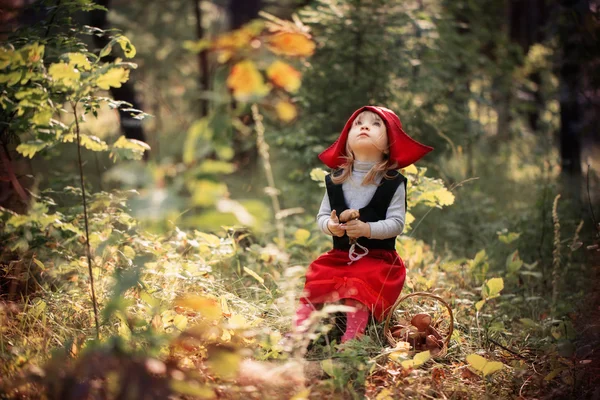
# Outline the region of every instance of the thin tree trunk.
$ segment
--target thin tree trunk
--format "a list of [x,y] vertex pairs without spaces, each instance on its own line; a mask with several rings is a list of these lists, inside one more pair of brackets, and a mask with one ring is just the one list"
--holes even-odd
[[[198,55],[199,77],[199,87],[201,92],[200,105],[200,114],[202,118],[208,115],[208,99],[201,96],[209,90],[209,79],[208,58],[207,51],[203,50]],[[197,39],[200,40],[204,37],[204,29],[202,25],[202,19],[201,0],[193,0],[196,19],[196,27]]]

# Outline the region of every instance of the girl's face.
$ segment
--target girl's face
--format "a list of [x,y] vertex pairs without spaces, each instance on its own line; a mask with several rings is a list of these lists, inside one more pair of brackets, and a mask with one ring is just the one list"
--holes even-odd
[[363,111],[355,119],[349,132],[348,141],[348,147],[354,154],[356,160],[363,161],[381,161],[384,154],[388,152],[388,142],[386,126],[381,118],[376,114],[370,111]]

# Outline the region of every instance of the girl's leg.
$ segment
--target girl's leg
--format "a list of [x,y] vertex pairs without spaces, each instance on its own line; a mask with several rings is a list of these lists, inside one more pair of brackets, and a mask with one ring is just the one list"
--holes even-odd
[[367,307],[363,304],[353,299],[348,299],[344,301],[345,305],[353,306],[357,309],[353,312],[348,312],[347,315],[346,330],[342,338],[342,343],[352,339],[357,338],[363,335],[365,331],[366,326],[368,322],[369,314]]
[[313,305],[313,304],[300,303],[299,307],[297,308],[295,316],[293,320],[294,327],[294,331],[298,332],[302,330],[302,326],[304,322],[308,319],[313,311],[318,310],[322,308],[322,304],[317,304]]

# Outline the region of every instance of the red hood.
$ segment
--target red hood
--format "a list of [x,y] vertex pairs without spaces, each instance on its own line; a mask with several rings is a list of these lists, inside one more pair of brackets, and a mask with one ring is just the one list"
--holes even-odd
[[319,159],[330,168],[336,168],[342,165],[345,161],[344,157],[346,148],[346,143],[350,129],[355,118],[363,111],[368,110],[378,114],[385,121],[390,151],[390,160],[396,163],[398,168],[404,168],[414,163],[428,153],[433,150],[433,148],[422,144],[409,137],[404,131],[399,117],[392,111],[386,108],[377,106],[363,106],[352,114],[352,115],[345,125],[339,138],[327,149],[319,155]]

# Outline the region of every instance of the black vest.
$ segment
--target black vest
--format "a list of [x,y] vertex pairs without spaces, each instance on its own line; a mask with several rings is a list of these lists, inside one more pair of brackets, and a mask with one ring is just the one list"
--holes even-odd
[[[403,183],[406,185],[407,181],[403,175],[394,170],[389,170],[388,175],[394,177],[390,179],[384,178],[367,205],[359,210],[360,214],[360,220],[364,222],[374,222],[385,219],[387,210],[392,199],[398,187]],[[343,192],[342,184],[334,184],[331,179],[331,175],[327,175],[325,179],[331,209],[336,211],[338,218],[343,211],[349,208],[346,203]],[[371,239],[364,237],[359,237],[358,243],[370,249],[380,249],[395,250],[395,245],[396,237],[385,239]],[[350,246],[348,237],[345,233],[342,237],[333,236],[333,247],[336,249],[348,250]],[[343,171],[335,171],[336,176]],[[405,199],[405,209],[406,207],[406,197]]]

